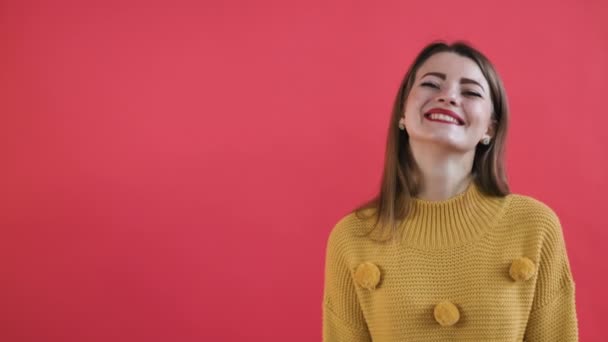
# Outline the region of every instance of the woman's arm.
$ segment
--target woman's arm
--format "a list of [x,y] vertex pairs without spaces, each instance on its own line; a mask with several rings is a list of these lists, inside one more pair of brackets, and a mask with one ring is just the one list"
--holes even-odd
[[575,284],[572,276],[560,222],[555,213],[551,212],[546,221],[545,234],[539,261],[538,279],[536,284],[535,297],[527,325],[525,337],[525,341],[578,341],[578,326],[575,302]]
[[340,225],[345,221],[341,221],[333,229],[328,239],[326,254],[323,308],[323,342],[330,342],[366,342],[371,340],[357,296],[354,281],[344,251],[349,245],[349,241],[343,229],[347,227]]

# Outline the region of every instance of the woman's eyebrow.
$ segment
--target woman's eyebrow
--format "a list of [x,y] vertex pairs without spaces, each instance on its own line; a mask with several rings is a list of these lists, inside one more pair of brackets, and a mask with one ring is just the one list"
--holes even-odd
[[[478,82],[472,79],[466,78],[461,78],[460,84],[474,84],[478,85],[485,93],[485,90],[483,86]],[[440,78],[443,80],[447,79],[446,78],[446,74],[437,72],[428,72],[423,75],[422,78],[426,76],[435,76]]]

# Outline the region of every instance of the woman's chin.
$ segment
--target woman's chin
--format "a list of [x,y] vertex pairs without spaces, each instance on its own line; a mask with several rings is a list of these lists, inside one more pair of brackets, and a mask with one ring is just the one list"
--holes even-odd
[[475,146],[468,146],[468,144],[453,138],[444,136],[430,136],[425,138],[419,139],[410,139],[411,144],[413,148],[425,146],[424,148],[439,148],[444,149],[447,151],[455,152],[464,153],[475,150]]

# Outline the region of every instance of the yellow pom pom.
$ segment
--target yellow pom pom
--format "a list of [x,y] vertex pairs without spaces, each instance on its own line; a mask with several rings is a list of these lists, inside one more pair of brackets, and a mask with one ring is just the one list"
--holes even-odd
[[521,257],[514,260],[510,268],[509,273],[512,278],[516,281],[525,281],[531,278],[534,274],[536,270],[535,264],[529,259],[525,257]]
[[370,262],[364,262],[358,266],[356,270],[354,275],[355,281],[361,287],[366,289],[371,290],[375,289],[378,284],[380,280],[381,273],[378,267],[374,264]]
[[458,309],[455,305],[448,301],[443,301],[435,306],[434,313],[435,320],[442,326],[451,326],[458,322],[460,318],[460,314]]

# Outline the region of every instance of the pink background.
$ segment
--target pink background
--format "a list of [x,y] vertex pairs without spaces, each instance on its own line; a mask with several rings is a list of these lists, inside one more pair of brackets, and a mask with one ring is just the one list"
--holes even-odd
[[318,341],[321,337],[321,304],[326,238],[336,221],[378,190],[390,107],[404,72],[422,46],[434,39],[466,39],[486,53],[501,72],[510,98],[512,117],[507,163],[513,192],[534,196],[551,206],[561,218],[576,284],[581,341],[603,341],[605,323],[608,228],[605,197],[608,190],[607,95],[608,57],[607,1],[384,1],[373,5],[368,1],[127,1],[0,1],[0,157],[0,340],[9,341]]

